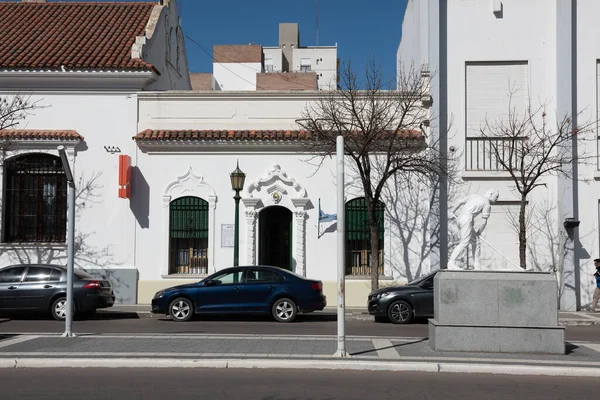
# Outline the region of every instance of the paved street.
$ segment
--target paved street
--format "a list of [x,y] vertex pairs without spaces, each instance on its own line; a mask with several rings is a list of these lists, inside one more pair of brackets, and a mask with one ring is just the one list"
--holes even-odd
[[462,399],[497,400],[509,398],[513,400],[594,399],[598,394],[598,378],[558,378],[554,377],[408,373],[377,371],[345,371],[202,369],[139,369],[133,370],[101,369],[71,370],[31,369],[26,371],[9,369],[1,369],[2,400],[58,399],[67,400],[71,399],[162,400],[170,398],[185,399],[209,398],[213,400],[229,399],[262,400],[275,400],[390,399],[394,398],[444,400]]
[[[296,322],[289,324],[278,323],[267,317],[213,318],[203,318],[183,323],[175,323],[165,316],[145,317],[132,312],[100,313],[89,320],[73,321],[74,333],[122,333],[193,334],[261,334],[284,335],[337,335],[337,323],[333,314],[312,314],[299,316]],[[354,319],[346,321],[346,333],[351,336],[415,337],[428,337],[427,319],[410,325],[395,325],[388,323],[376,323],[372,320],[363,319],[359,320]],[[47,318],[13,318],[9,321],[0,324],[0,333],[64,333],[64,324]],[[567,326],[565,339],[580,341],[600,341],[600,324],[589,326]]]

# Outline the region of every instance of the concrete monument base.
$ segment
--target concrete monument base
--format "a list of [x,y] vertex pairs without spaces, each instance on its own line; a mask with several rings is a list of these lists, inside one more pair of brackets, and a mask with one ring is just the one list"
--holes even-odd
[[524,353],[565,354],[564,327],[558,325],[558,297],[556,279],[549,273],[540,272],[440,270],[434,279],[434,319],[429,321],[429,341],[432,349],[438,351],[467,352]]

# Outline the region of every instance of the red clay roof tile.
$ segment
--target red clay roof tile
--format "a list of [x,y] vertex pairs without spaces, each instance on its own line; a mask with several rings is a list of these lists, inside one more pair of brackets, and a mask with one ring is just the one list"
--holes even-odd
[[77,132],[73,130],[32,130],[10,129],[0,130],[0,140],[75,140],[83,140],[83,137]]
[[68,69],[137,70],[153,70],[153,66],[145,61],[131,58],[131,49],[136,37],[145,33],[145,28],[153,8],[158,3],[72,3],[0,3],[0,69],[59,69],[63,66]]
[[[308,131],[304,130],[156,130],[146,129],[132,138],[137,141],[168,141],[175,142],[208,141],[289,141],[306,140],[313,137]],[[401,137],[409,139],[417,139],[421,140],[425,138],[420,131],[413,130],[400,132]]]

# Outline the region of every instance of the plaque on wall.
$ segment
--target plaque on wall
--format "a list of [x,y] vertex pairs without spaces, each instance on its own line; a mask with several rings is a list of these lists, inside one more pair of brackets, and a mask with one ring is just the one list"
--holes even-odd
[[234,237],[235,225],[233,224],[221,224],[221,247],[234,247]]

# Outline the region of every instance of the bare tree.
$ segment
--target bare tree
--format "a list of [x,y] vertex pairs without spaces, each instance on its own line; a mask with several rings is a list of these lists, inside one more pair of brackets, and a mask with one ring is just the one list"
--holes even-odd
[[430,75],[412,67],[400,72],[397,79],[397,89],[391,89],[391,82],[387,83],[382,79],[381,68],[372,60],[366,67],[363,83],[349,63],[340,72],[340,90],[321,92],[317,101],[308,105],[297,123],[307,131],[311,140],[307,140],[307,152],[321,159],[321,165],[324,159],[336,155],[336,136],[344,136],[344,154],[349,157],[361,183],[367,209],[370,241],[371,287],[375,291],[379,286],[379,232],[376,206],[380,202],[384,188],[390,179],[400,172],[406,172],[434,178],[445,172],[436,147],[427,136],[430,99],[429,89]]
[[40,100],[33,101],[30,97],[22,95],[15,95],[13,96],[6,96],[0,97],[0,130],[11,128],[18,126],[21,121],[25,120],[28,115],[35,109],[40,108]]
[[511,91],[507,118],[492,121],[487,120],[480,131],[482,137],[487,138],[485,151],[491,158],[491,164],[496,166],[497,170],[508,172],[514,186],[520,197],[520,203],[518,219],[519,253],[520,267],[527,270],[526,254],[527,250],[527,207],[528,197],[536,188],[546,185],[544,179],[550,176],[559,176],[573,179],[571,165],[575,162],[584,162],[587,157],[583,154],[577,154],[576,141],[585,139],[585,133],[589,132],[593,124],[588,122],[575,126],[574,121],[578,121],[579,113],[575,118],[569,115],[558,117],[554,124],[546,114],[546,106],[543,104],[536,108],[529,107],[519,113],[512,105],[513,93]]

